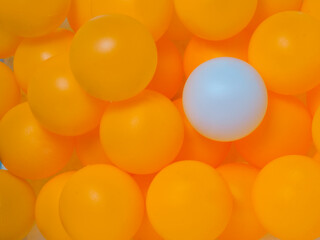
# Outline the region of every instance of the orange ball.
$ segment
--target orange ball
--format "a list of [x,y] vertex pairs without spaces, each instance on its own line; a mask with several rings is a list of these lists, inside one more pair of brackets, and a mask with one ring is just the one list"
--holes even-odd
[[67,163],[71,158],[73,151],[73,140],[69,138],[64,137],[53,134],[43,129],[36,120],[32,114],[28,103],[22,103],[9,111],[2,119],[0,125],[0,146],[1,160],[7,169],[14,174],[20,177],[28,179],[40,179],[49,177],[60,171]]
[[233,196],[234,204],[232,215],[227,227],[219,238],[219,240],[233,240],[237,239],[250,240],[256,240],[261,238],[267,233],[260,223],[254,211],[252,199],[252,191],[253,185],[257,176],[259,172],[257,169],[245,164],[235,163],[224,165],[217,168],[218,171],[227,182]]
[[102,144],[107,155],[114,164],[120,168],[131,173],[138,174],[149,174],[157,172],[174,160],[178,153],[182,144],[184,132],[182,120],[178,111],[171,101],[159,93],[147,90],[139,95],[129,100],[110,104],[107,108],[101,122],[100,129],[100,136]]
[[306,13],[320,20],[320,2],[317,0],[303,0],[303,4],[301,10],[301,11]]
[[190,32],[184,25],[179,18],[176,12],[177,11],[173,11],[173,15],[168,29],[164,36],[169,39],[171,40],[178,41],[188,41],[192,36],[192,34]]
[[6,31],[0,27],[0,58],[7,58],[13,56],[16,50],[22,39]]
[[312,125],[312,135],[314,144],[317,150],[320,151],[320,109],[319,107],[315,114],[313,118]]
[[73,32],[63,29],[59,29],[54,32],[50,34],[43,37],[30,39],[24,39],[18,47],[16,52],[14,56],[14,71],[18,82],[21,88],[26,92],[28,88],[28,84],[34,73],[41,64],[43,62],[51,57],[65,53],[68,53],[71,43],[73,36]]
[[210,41],[198,38],[199,37],[193,37],[188,44],[184,56],[184,66],[185,76],[189,76],[198,66],[205,62],[214,58],[223,57],[232,57],[247,61],[247,55],[249,42],[251,36],[245,32],[243,32],[232,38],[222,41]]
[[49,130],[57,134],[69,136],[75,136],[83,134],[92,130],[98,126],[106,105],[101,101],[89,96],[80,86],[74,77],[70,68],[68,55],[58,55],[44,62],[39,68],[33,76],[29,84],[28,95],[29,104],[34,115],[41,124]]
[[290,155],[299,154],[303,155],[307,153],[310,148],[312,143],[311,130],[311,125],[312,119],[310,114],[306,108],[297,98],[290,96],[285,96],[269,93],[269,101],[266,115],[260,126],[251,134],[235,143],[237,149],[244,158],[246,160],[255,166],[261,168],[276,158],[286,155]]
[[40,231],[46,240],[72,240],[66,232],[61,222],[59,212],[59,206],[60,196],[64,187],[74,172],[68,172],[59,175],[55,177],[45,184],[41,190],[37,198],[35,210],[36,223]]
[[303,156],[292,155],[276,159],[267,165],[259,174],[255,182],[253,189],[253,201],[255,210],[262,225],[274,236],[283,240],[313,240],[320,236],[320,207],[319,203],[320,193],[320,163],[310,158]]
[[183,107],[182,98],[175,100],[174,104],[175,104],[183,118],[184,126],[184,139],[182,147],[179,154],[176,159],[180,161],[183,160],[195,160],[203,162],[215,167],[221,164],[221,163],[226,157],[230,149],[231,143],[225,142],[220,142],[208,139],[197,132],[192,126],[189,122],[184,112]]
[[223,231],[228,224],[232,211],[232,197],[227,185],[216,170],[208,165],[197,161],[181,161],[168,166],[158,173],[152,182],[148,191],[146,203],[148,215],[152,224],[156,230],[164,239],[185,240],[196,240],[194,239],[209,240],[216,239]]
[[31,229],[34,223],[34,211],[35,197],[34,193],[32,189],[28,184],[28,183],[12,175],[8,171],[0,170],[0,235],[0,239],[7,240],[22,240],[28,233]]
[[111,162],[104,151],[100,140],[99,131],[99,127],[92,131],[83,135],[77,137],[75,143],[75,147],[77,155],[83,166],[98,164],[111,164]]
[[63,225],[70,236],[74,240],[89,240],[87,239],[102,240],[108,239],[117,240],[130,240],[138,230],[143,216],[143,198],[140,190],[137,184],[129,175],[110,165],[95,165],[85,167],[73,175],[67,183],[62,192],[60,200],[60,215]]
[[121,15],[105,15],[91,20],[84,25],[77,33],[72,43],[70,57],[71,67],[76,79],[85,90],[92,95],[100,99],[108,101],[119,101],[131,98],[139,93],[147,87],[153,76],[157,65],[157,57],[156,46],[152,37],[145,27],[135,20],[129,17]]
[[17,84],[13,73],[10,68],[5,65],[4,63],[0,62],[0,119],[4,116],[7,111],[8,111],[20,102],[20,91]]
[[307,92],[307,104],[309,109],[313,116],[316,112],[316,111],[320,105],[320,85],[318,85],[318,86],[312,89],[311,91]]
[[313,88],[320,83],[320,51],[320,22],[307,14],[293,11],[279,13],[272,16],[263,22],[256,30],[250,42],[249,49],[249,62],[262,76],[268,89],[277,93],[293,95],[303,93]]
[[182,61],[179,51],[175,45],[169,40],[163,38],[157,42],[158,56],[158,62],[155,74],[148,86],[148,89],[154,90],[162,94],[171,99],[175,96],[178,91],[183,84],[184,77]]

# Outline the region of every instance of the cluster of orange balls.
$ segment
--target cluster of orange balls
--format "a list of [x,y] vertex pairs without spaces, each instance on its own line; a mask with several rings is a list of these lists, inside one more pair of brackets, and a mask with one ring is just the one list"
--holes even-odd
[[[0,170],[0,240],[41,240],[28,234],[35,223],[45,240],[260,240],[268,233],[282,240],[314,240],[320,237],[320,154],[320,97],[320,0],[47,0],[0,0],[0,57],[6,62],[13,56],[13,71],[0,61],[0,159],[6,170]],[[208,138],[197,132],[184,112],[183,89],[188,76],[203,63],[219,57],[237,58],[249,63],[261,76],[268,91],[268,105],[266,113],[260,125],[248,135],[233,142],[224,142]],[[67,17],[71,28],[59,28]]]

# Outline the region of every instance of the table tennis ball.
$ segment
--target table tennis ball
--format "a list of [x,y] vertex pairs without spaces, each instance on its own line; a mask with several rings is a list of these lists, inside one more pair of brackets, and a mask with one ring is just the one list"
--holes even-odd
[[304,0],[303,3],[301,10],[301,11],[306,13],[320,20],[320,2],[316,0]]
[[36,120],[32,114],[30,109],[28,103],[22,103],[9,111],[2,119],[0,126],[0,144],[1,160],[7,169],[14,174],[20,177],[28,179],[39,179],[48,177],[53,175],[61,170],[71,158],[73,150],[73,140],[69,138],[64,137],[53,134],[43,129]]
[[30,186],[24,181],[12,175],[6,170],[0,170],[0,235],[0,239],[7,240],[22,240],[28,233],[32,227],[34,222],[34,212],[35,196]]
[[148,191],[146,203],[149,218],[156,231],[165,239],[186,240],[210,240],[215,239],[220,235],[227,225],[232,212],[232,197],[226,183],[215,169],[206,164],[195,161],[180,161],[172,164],[160,171],[153,180]]
[[57,0],[53,1],[33,0],[0,0],[0,25],[6,30],[18,36],[27,37],[36,37],[44,35],[54,31],[55,29],[59,27],[66,17],[69,10],[71,0]]
[[90,239],[101,240],[109,239],[116,240],[131,240],[133,236],[139,228],[143,215],[143,198],[140,189],[134,180],[126,173],[110,165],[96,165],[88,166],[80,170],[69,179],[62,192],[60,200],[60,215],[63,225],[70,236],[72,240],[86,240]]
[[259,172],[257,169],[245,164],[235,163],[223,165],[217,168],[218,171],[227,182],[233,196],[233,210],[231,218],[226,228],[223,233],[219,236],[219,240],[233,240],[237,239],[254,240],[258,240],[266,234],[266,230],[262,227],[254,211],[252,200],[252,191],[253,185],[257,176]]
[[107,108],[102,119],[100,127],[100,136],[103,147],[107,155],[114,164],[120,168],[131,173],[138,174],[151,174],[160,170],[174,160],[179,151],[183,141],[183,123],[180,114],[172,102],[161,94],[146,89],[144,92],[129,100],[110,104]]
[[92,19],[83,26],[77,33],[72,43],[70,59],[72,70],[77,80],[84,89],[89,93],[98,98],[109,101],[118,101],[130,98],[138,94],[148,85],[152,78],[156,68],[157,62],[157,53],[156,46],[151,35],[144,26],[135,20],[129,17],[120,15],[107,15]]
[[320,58],[318,58],[320,51],[320,22],[307,14],[293,11],[289,11],[276,14],[264,21],[256,30],[250,42],[249,49],[249,61],[262,76],[269,90],[282,94],[287,94],[294,95],[303,93],[313,88],[320,83]]
[[247,61],[248,47],[251,36],[245,32],[241,33],[234,37],[223,41],[210,41],[198,38],[199,37],[193,37],[188,44],[184,54],[184,65],[185,75],[188,76],[200,65],[205,62],[214,58],[223,57],[232,57]]
[[235,145],[238,151],[244,158],[246,160],[255,166],[261,168],[276,158],[287,155],[306,155],[312,145],[311,128],[312,117],[304,105],[296,98],[292,96],[285,96],[272,93],[269,93],[269,101],[266,115],[260,126],[252,133],[248,136],[236,142]]
[[104,151],[100,140],[99,131],[99,127],[92,131],[83,135],[77,137],[75,143],[75,147],[77,155],[79,159],[84,166],[96,164],[111,164],[111,162]]
[[4,30],[0,27],[0,58],[7,58],[13,56],[15,51],[20,43],[22,39]]
[[24,39],[18,47],[14,57],[14,69],[15,75],[20,86],[24,91],[27,91],[28,85],[29,82],[37,68],[46,60],[54,56],[69,52],[71,41],[73,37],[73,33],[67,30],[63,29],[59,29],[54,32],[46,36],[38,38],[28,39]]
[[295,155],[281,157],[268,164],[259,174],[253,188],[253,201],[255,210],[261,223],[269,233],[282,240],[313,240],[320,236],[320,207],[318,199],[320,198],[320,163],[308,157]]
[[69,136],[75,136],[83,134],[92,130],[98,126],[104,110],[105,108],[105,103],[90,96],[82,89],[74,77],[70,68],[68,55],[58,55],[44,62],[34,74],[29,84],[28,95],[29,104],[34,115],[41,124],[49,130],[57,134]]
[[231,144],[226,142],[220,142],[208,139],[197,132],[191,125],[185,115],[183,108],[182,99],[180,98],[174,102],[180,113],[183,118],[184,124],[184,139],[182,147],[179,154],[175,160],[188,160],[190,159],[200,161],[208,164],[214,167],[218,166],[226,157],[230,149]]
[[4,116],[6,112],[19,103],[20,99],[20,91],[16,82],[13,72],[4,63],[0,62],[0,119]]
[[38,227],[41,233],[42,233],[46,240],[72,240],[66,232],[61,222],[59,212],[59,206],[60,196],[63,189],[67,182],[74,173],[75,172],[68,172],[59,175],[55,177],[45,184],[41,190],[37,198],[35,210],[35,216]]
[[320,85],[307,92],[307,104],[310,111],[312,111],[311,112],[313,116],[320,105]]
[[149,89],[159,92],[171,99],[175,96],[177,92],[183,84],[184,77],[182,61],[179,51],[172,41],[162,38],[157,42],[158,56],[158,62],[155,74],[153,78],[148,86],[148,90]]
[[233,141],[242,138],[246,136],[256,129],[263,119],[267,106],[267,92],[263,81],[259,74],[255,69],[245,62],[238,59],[225,57],[227,58],[218,58],[210,60],[200,65],[189,77],[184,88],[183,97],[183,104],[186,116],[193,127],[202,135],[213,140],[222,141]]
[[234,36],[246,27],[252,18],[256,9],[257,4],[257,0],[249,0],[241,1],[233,0],[229,1],[205,0],[174,0],[176,11],[181,20],[184,24],[194,35],[209,40],[223,40]]

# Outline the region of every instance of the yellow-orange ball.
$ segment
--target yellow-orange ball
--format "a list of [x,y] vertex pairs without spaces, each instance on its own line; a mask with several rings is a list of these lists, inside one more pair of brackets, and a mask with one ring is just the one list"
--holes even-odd
[[312,125],[312,133],[313,141],[317,150],[320,151],[320,108],[318,108],[313,118]]
[[269,98],[268,107],[265,118],[257,129],[248,136],[240,140],[235,143],[238,152],[243,156],[245,160],[257,167],[261,168],[276,158],[287,155],[303,155],[308,153],[312,143],[311,129],[312,119],[310,114],[306,107],[296,98],[292,96],[286,96],[270,93],[269,94]]
[[196,239],[203,240],[210,240],[215,239],[223,232],[229,221],[232,211],[232,197],[226,183],[215,169],[206,164],[195,161],[180,161],[172,164],[160,171],[153,180],[148,191],[146,203],[149,218],[156,231],[165,239],[184,240],[192,240]]
[[306,13],[320,20],[320,2],[317,0],[303,0],[303,2],[302,6],[301,11]]
[[6,112],[19,103],[20,99],[20,91],[16,82],[14,75],[10,69],[10,68],[5,65],[4,63],[0,62],[0,119],[4,116]]
[[59,212],[59,206],[60,196],[63,189],[69,179],[75,172],[68,172],[59,175],[55,177],[45,184],[41,190],[37,198],[35,212],[35,216],[38,228],[46,240],[72,240],[66,232],[61,222]]
[[0,58],[7,58],[13,56],[16,50],[22,39],[4,30],[0,27]]
[[135,97],[129,100],[110,104],[107,108],[100,125],[100,136],[102,144],[107,155],[114,164],[120,168],[131,173],[138,174],[149,174],[157,172],[174,160],[178,153],[182,144],[184,132],[182,120],[178,111],[171,101],[159,93],[147,90]]
[[282,94],[288,94],[293,95],[303,93],[311,89],[320,83],[320,51],[320,22],[307,14],[293,11],[288,11],[276,14],[264,21],[256,30],[251,39],[249,47],[249,61],[254,68],[261,74],[269,90]]
[[309,109],[313,116],[315,114],[317,110],[320,105],[320,85],[310,90],[312,91],[307,92],[307,104]]
[[34,213],[35,197],[34,193],[32,189],[28,184],[28,183],[12,175],[8,171],[0,170],[0,239],[7,240],[22,240],[28,233],[31,229],[33,225],[34,221]]
[[86,240],[90,239],[101,240],[109,239],[116,240],[131,240],[133,236],[140,226],[143,215],[143,198],[140,190],[137,184],[129,175],[110,165],[94,165],[85,167],[73,175],[66,184],[62,192],[60,200],[60,215],[63,225],[70,236],[74,240]]
[[262,238],[266,234],[266,230],[262,226],[259,221],[254,211],[252,199],[252,191],[253,185],[257,176],[259,172],[257,169],[250,166],[246,164],[236,163],[231,164],[223,165],[217,169],[218,171],[226,181],[228,184],[231,192],[233,196],[234,204],[232,215],[227,227],[224,231],[219,237],[219,240],[236,240],[234,239],[256,240]]
[[120,15],[105,15],[93,19],[88,22],[78,31],[73,40],[71,47],[70,59],[71,67],[76,79],[85,90],[92,95],[98,98],[109,101],[118,101],[130,98],[138,94],[148,85],[152,78],[156,68],[157,60],[157,53],[156,46],[151,35],[144,26],[135,20],[129,17]]
[[273,235],[282,240],[313,240],[320,236],[320,207],[318,199],[320,198],[320,163],[308,157],[295,155],[291,155],[276,159],[267,165],[259,174],[253,188],[253,201],[255,210],[262,225]]
[[208,0],[174,0],[176,10],[179,17],[184,24],[194,35],[209,40],[223,40],[234,36],[246,27],[252,18],[256,9],[257,4],[257,0],[247,0],[243,1],[233,0],[226,1]]
[[60,135],[73,136],[80,135],[90,131],[97,127],[101,118],[105,107],[105,103],[90,96],[82,89],[74,77],[70,68],[68,55],[58,55],[44,62],[34,74],[29,84],[28,94],[28,98],[31,109],[38,121],[49,130]]
[[59,29],[54,32],[50,34],[43,37],[30,39],[24,39],[19,46],[15,54],[14,59],[14,69],[15,75],[20,86],[24,91],[27,91],[28,85],[36,70],[40,67],[41,63],[52,57],[69,52],[69,50],[73,36],[73,32],[63,29]]
[[174,11],[173,14],[171,22],[167,31],[164,36],[169,39],[175,41],[188,41],[192,36],[191,32],[186,28],[177,15],[176,11]]
[[34,0],[12,0],[8,1],[4,0],[0,0],[0,24],[5,30],[10,32],[18,36],[27,37],[36,37],[44,35],[49,33],[53,31],[60,26],[66,17],[69,10],[71,0],[56,0],[52,1]]
[[71,157],[73,152],[73,140],[69,138],[64,137],[53,134],[43,129],[43,128],[37,121],[32,114],[28,103],[22,103],[9,111],[2,119],[0,125],[0,146],[1,160],[7,169],[14,174],[20,177],[28,179],[40,179],[49,177],[60,171],[67,163]]

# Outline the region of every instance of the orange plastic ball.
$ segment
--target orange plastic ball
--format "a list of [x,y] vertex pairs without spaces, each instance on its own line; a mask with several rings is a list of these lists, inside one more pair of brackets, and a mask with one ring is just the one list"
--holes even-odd
[[100,125],[100,136],[102,144],[107,155],[114,164],[120,168],[131,173],[138,174],[151,174],[160,170],[174,160],[178,153],[182,144],[184,132],[182,120],[178,111],[171,101],[159,93],[147,90],[135,97],[129,100],[110,104],[107,108]]
[[154,0],[152,1],[146,0],[80,0],[73,0],[69,14],[68,19],[70,23],[74,30],[78,30],[83,24],[93,17],[110,14],[117,14],[126,15],[131,17],[137,20],[147,27],[147,28],[152,34],[155,40],[158,40],[165,32],[167,30],[171,20],[173,8],[172,0]]
[[320,51],[320,22],[307,14],[293,11],[279,13],[272,16],[263,22],[256,30],[250,42],[249,49],[249,61],[254,68],[261,74],[269,90],[282,94],[288,94],[293,95],[303,93],[313,88],[320,83]]
[[220,166],[217,170],[227,182],[233,196],[234,204],[232,215],[227,227],[224,231],[219,237],[219,240],[233,240],[237,239],[250,240],[257,240],[263,237],[267,233],[260,223],[254,211],[252,199],[252,191],[253,185],[259,172],[258,170],[246,164],[235,163]]
[[109,239],[116,240],[130,240],[137,231],[140,225],[143,215],[143,198],[140,190],[137,184],[129,175],[110,165],[94,165],[85,167],[73,175],[67,183],[62,192],[60,200],[60,215],[63,225],[70,236],[74,240],[86,240],[90,239],[101,240]]
[[68,172],[59,175],[55,177],[45,184],[41,190],[37,198],[35,210],[35,216],[37,225],[40,231],[46,240],[72,240],[66,232],[61,222],[59,212],[59,206],[60,196],[63,189],[67,182],[74,173],[75,172]]
[[105,108],[105,103],[90,96],[83,90],[75,79],[70,68],[68,55],[58,55],[44,62],[39,68],[33,76],[29,84],[28,94],[28,98],[31,109],[38,121],[49,130],[57,134],[69,136],[75,136],[83,134],[92,130],[98,126],[104,110]]
[[71,0],[56,0],[52,1],[34,0],[0,0],[0,24],[5,30],[14,34],[18,36],[27,37],[36,37],[44,35],[54,31],[55,29],[59,27],[66,17],[69,10]]
[[251,36],[245,32],[238,35],[230,39],[222,41],[210,41],[198,38],[199,37],[193,37],[188,44],[184,54],[184,66],[185,76],[189,76],[198,66],[205,62],[214,58],[223,57],[232,57],[247,61],[248,47]]
[[109,101],[118,101],[130,98],[138,94],[148,85],[152,78],[156,68],[157,62],[157,53],[156,46],[151,35],[144,26],[135,20],[129,17],[120,15],[106,15],[91,20],[84,25],[76,34],[71,47],[70,61],[72,70],[77,80],[84,89],[92,95],[98,98]]
[[287,155],[302,155],[307,154],[312,144],[311,127],[312,119],[310,114],[304,105],[296,98],[292,96],[286,96],[270,93],[268,107],[266,115],[260,126],[250,135],[236,142],[235,144],[238,151],[244,158],[246,160],[255,166],[261,168],[276,158]]
[[86,134],[77,137],[75,143],[75,147],[77,155],[79,159],[84,166],[98,164],[111,164],[111,162],[103,149],[100,139],[99,131],[99,127]]
[[253,188],[253,201],[255,210],[260,221],[265,228],[274,236],[283,240],[313,240],[320,236],[320,207],[319,203],[320,193],[320,163],[310,158],[303,156],[286,156],[275,160],[266,166],[259,174]]
[[315,114],[320,105],[320,85],[318,85],[318,86],[312,89],[311,91],[307,92],[307,104],[309,109],[313,116]]
[[4,116],[7,111],[8,111],[20,102],[20,91],[16,82],[14,75],[10,69],[10,68],[5,65],[4,63],[0,62],[0,119]]
[[31,229],[33,225],[34,221],[34,213],[35,197],[34,193],[32,189],[28,184],[28,183],[12,175],[8,171],[0,170],[0,239],[7,240],[22,240],[28,233]]
[[319,107],[315,114],[312,123],[312,133],[313,141],[317,150],[320,152],[320,109]]
[[174,104],[175,104],[183,118],[184,126],[184,139],[182,147],[179,154],[176,159],[181,161],[182,160],[195,160],[203,162],[208,164],[214,167],[218,166],[226,157],[230,149],[231,143],[225,142],[220,142],[208,139],[197,132],[192,126],[189,122],[184,112],[183,107],[182,98],[175,100]]
[[164,36],[169,39],[175,41],[188,41],[192,36],[191,32],[186,28],[179,18],[176,12],[177,11],[173,11],[173,14],[171,22],[167,31]]
[[155,74],[153,78],[147,88],[156,91],[162,94],[171,99],[174,97],[183,84],[184,76],[183,69],[182,58],[179,51],[175,45],[169,40],[163,38],[157,42],[158,56],[158,62]]
[[73,37],[73,33],[67,30],[63,29],[58,29],[58,30],[46,36],[38,38],[28,39],[24,39],[19,46],[15,54],[14,59],[14,71],[18,82],[21,88],[26,92],[28,88],[28,84],[34,73],[41,64],[43,62],[51,57],[65,53],[68,53],[71,43]]
[[301,11],[306,13],[320,20],[320,2],[317,0],[303,0],[303,4],[301,10]]
[[152,224],[156,230],[164,239],[185,240],[196,240],[194,239],[209,240],[216,239],[223,231],[228,224],[232,211],[232,197],[226,183],[215,169],[206,164],[195,161],[181,161],[168,166],[161,171],[154,179],[149,188],[146,202],[148,215]]
[[7,58],[13,56],[16,50],[22,39],[4,30],[0,27],[0,58]]
[[32,114],[28,103],[22,103],[9,111],[2,119],[0,125],[0,146],[1,160],[4,165],[9,171],[18,176],[27,179],[39,179],[46,178],[53,175],[61,170],[71,158],[73,151],[73,140],[69,138],[64,137],[53,134],[43,129],[36,120]]
[[174,0],[176,10],[179,17],[184,24],[194,35],[209,40],[222,40],[233,37],[247,26],[252,18],[255,12],[257,4],[257,0],[245,0],[241,1],[235,0],[224,1],[216,0]]

